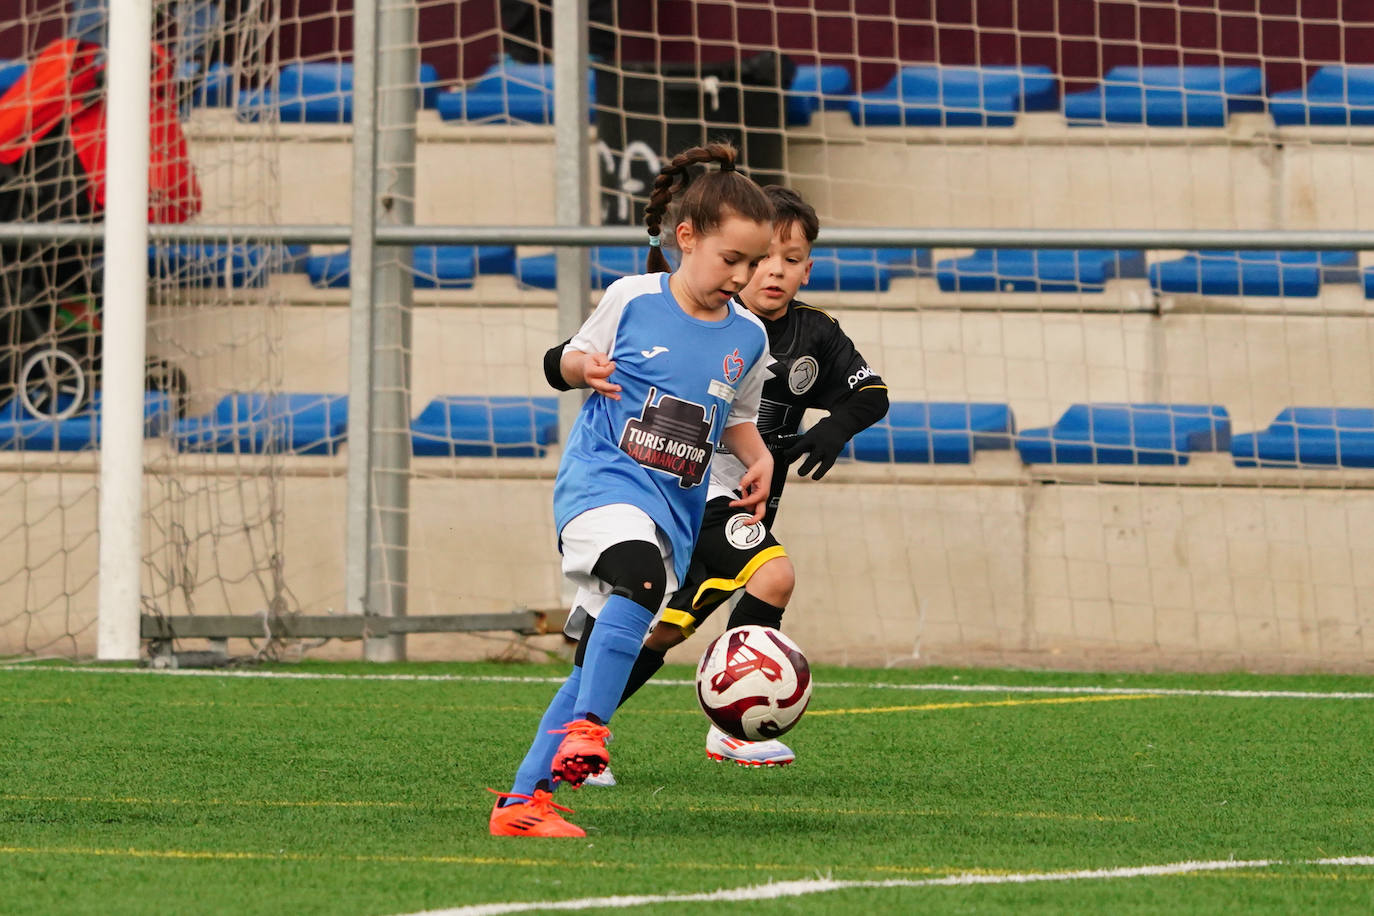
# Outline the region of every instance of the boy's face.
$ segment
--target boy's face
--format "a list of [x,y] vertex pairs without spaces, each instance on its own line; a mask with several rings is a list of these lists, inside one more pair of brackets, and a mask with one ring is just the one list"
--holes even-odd
[[776,319],[782,315],[799,290],[808,280],[812,264],[811,247],[797,223],[790,223],[775,230],[766,256],[760,263],[748,285],[740,296],[748,308],[761,318]]

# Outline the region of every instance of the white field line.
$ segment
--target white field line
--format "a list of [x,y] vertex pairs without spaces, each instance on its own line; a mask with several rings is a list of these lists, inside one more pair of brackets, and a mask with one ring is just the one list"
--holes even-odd
[[1347,857],[1289,861],[1273,859],[1240,861],[1234,860],[1197,861],[1155,865],[1059,872],[997,874],[969,873],[929,879],[893,879],[878,881],[842,881],[825,878],[771,883],[690,894],[630,895],[562,900],[479,904],[412,914],[416,916],[496,916],[500,914],[537,911],[568,911],[598,908],[624,908],[668,903],[758,901],[802,896],[841,890],[1016,884],[1165,876],[1280,866],[1374,866],[1374,856],[1351,856]]
[[[1313,691],[1198,689],[1125,686],[1121,687],[931,683],[913,684],[815,681],[815,687],[942,692],[1087,695],[1112,695],[1135,694],[1250,699],[1374,700],[1374,691]],[[243,669],[162,669],[96,666],[39,666],[22,664],[0,664],[0,672],[38,673],[43,672],[295,680],[503,683],[562,684],[564,677],[549,677],[443,674],[365,674],[247,670]],[[657,678],[647,682],[652,686],[686,686],[694,682],[678,679]]]

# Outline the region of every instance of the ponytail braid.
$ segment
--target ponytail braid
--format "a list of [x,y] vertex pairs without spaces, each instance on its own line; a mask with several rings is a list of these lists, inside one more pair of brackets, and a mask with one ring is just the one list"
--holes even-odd
[[[676,197],[682,195],[675,223],[690,221],[698,232],[708,234],[719,225],[727,210],[760,222],[772,222],[772,206],[765,194],[754,182],[735,171],[736,149],[728,143],[712,143],[702,147],[692,147],[680,153],[661,169],[654,182],[644,216],[651,247],[647,262],[648,272],[666,272],[671,268],[662,251],[663,218]],[[710,162],[719,163],[718,171],[704,174],[701,167]]]

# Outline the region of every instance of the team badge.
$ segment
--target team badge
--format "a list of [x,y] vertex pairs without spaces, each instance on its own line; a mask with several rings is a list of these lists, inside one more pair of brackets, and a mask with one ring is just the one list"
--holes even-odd
[[743,372],[744,364],[737,348],[733,353],[726,356],[723,361],[724,376],[727,382],[734,383],[738,381]]
[[791,392],[796,395],[804,394],[813,386],[819,375],[818,362],[812,357],[808,355],[800,358],[793,362],[788,375],[788,385]]
[[748,524],[754,516],[748,514],[740,513],[729,518],[725,525],[725,535],[728,542],[738,550],[749,550],[757,546],[763,541],[767,534],[766,526],[761,522],[754,524]]

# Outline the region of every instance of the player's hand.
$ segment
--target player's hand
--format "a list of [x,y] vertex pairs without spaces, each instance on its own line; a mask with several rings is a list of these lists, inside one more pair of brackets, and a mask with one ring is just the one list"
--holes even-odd
[[798,468],[798,475],[804,477],[811,473],[814,468],[812,479],[819,480],[832,467],[849,438],[827,418],[822,418],[787,449],[783,456],[788,465],[804,454],[808,456]]
[[608,378],[615,368],[615,363],[606,354],[598,353],[587,354],[583,367],[585,381],[588,387],[613,400],[620,400],[621,386],[609,381]]
[[771,455],[766,455],[748,468],[742,477],[739,488],[740,498],[731,501],[729,506],[741,508],[752,512],[753,518],[746,523],[755,525],[762,520],[766,512],[773,469]]

